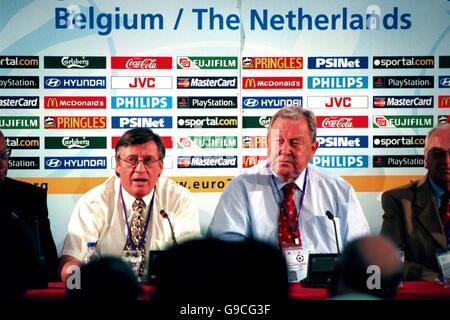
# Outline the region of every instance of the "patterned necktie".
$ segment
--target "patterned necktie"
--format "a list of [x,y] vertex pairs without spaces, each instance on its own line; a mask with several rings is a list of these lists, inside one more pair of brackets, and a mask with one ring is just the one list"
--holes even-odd
[[[283,247],[295,244],[292,233],[291,226],[294,227],[297,225],[298,218],[298,214],[295,205],[294,196],[295,190],[299,187],[294,183],[288,183],[283,187],[284,197],[284,205],[281,206],[280,211],[278,230],[279,242],[280,247],[283,248]],[[295,231],[295,235],[299,241],[298,245],[302,246],[301,245],[301,240],[299,228],[297,227]],[[288,211],[289,217],[288,219],[285,212],[285,207]]]
[[444,192],[444,194],[440,196],[441,204],[439,210],[439,212],[445,234],[447,239],[447,243],[450,244],[450,193],[448,192]]
[[[143,235],[144,229],[144,225],[145,221],[144,221],[146,209],[146,205],[144,201],[140,199],[136,199],[132,206],[133,214],[133,218],[130,225],[131,233],[131,237],[134,244],[137,250],[141,251],[142,260],[139,269],[139,277],[142,277],[144,272],[145,256],[145,235]],[[125,248],[125,250],[132,250],[131,245],[128,238]],[[141,247],[137,249],[140,239],[144,237],[143,243]]]

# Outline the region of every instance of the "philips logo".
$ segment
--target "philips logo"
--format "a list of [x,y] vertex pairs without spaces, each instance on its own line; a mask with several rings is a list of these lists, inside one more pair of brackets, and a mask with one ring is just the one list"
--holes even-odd
[[334,168],[368,168],[368,156],[366,155],[349,156],[343,155],[336,156],[330,155],[323,155],[319,156],[315,156],[312,161],[314,165],[319,167]]
[[366,76],[309,76],[308,79],[308,88],[311,89],[359,89],[368,88],[368,77]]
[[368,69],[368,57],[363,57],[360,56],[356,57],[308,57],[308,69]]
[[242,106],[244,109],[267,108],[281,108],[287,105],[296,106],[302,106],[303,100],[301,96],[289,97],[291,96],[277,96],[273,97],[242,97]]
[[318,136],[317,139],[320,148],[368,148],[368,136]]
[[111,107],[114,109],[172,109],[172,96],[113,96],[111,99]]

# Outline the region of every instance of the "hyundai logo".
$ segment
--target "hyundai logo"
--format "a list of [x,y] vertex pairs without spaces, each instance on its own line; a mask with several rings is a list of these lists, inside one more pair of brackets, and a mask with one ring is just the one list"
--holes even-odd
[[249,98],[244,101],[244,105],[248,107],[254,107],[258,105],[258,100],[253,98]]
[[448,77],[444,78],[443,77],[440,81],[441,86],[448,87],[450,87],[450,78]]
[[53,78],[51,78],[46,80],[46,85],[52,87],[57,87],[61,85],[61,81],[59,79]]
[[57,159],[50,159],[46,161],[46,165],[49,167],[54,168],[60,167],[62,163],[61,160]]

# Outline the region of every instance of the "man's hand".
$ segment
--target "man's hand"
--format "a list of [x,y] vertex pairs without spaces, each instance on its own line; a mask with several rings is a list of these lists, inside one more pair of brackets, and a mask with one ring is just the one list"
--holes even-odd
[[77,266],[81,267],[82,263],[81,261],[76,258],[73,257],[68,255],[62,255],[60,260],[59,269],[59,274],[62,281],[65,282],[70,275],[68,271],[68,269],[72,266]]

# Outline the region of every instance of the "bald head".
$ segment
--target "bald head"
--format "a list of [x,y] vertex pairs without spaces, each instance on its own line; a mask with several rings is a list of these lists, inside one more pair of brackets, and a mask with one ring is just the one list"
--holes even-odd
[[361,239],[358,245],[361,254],[364,260],[368,266],[373,265],[379,266],[382,276],[389,276],[396,273],[400,272],[402,268],[402,263],[399,256],[399,251],[391,241],[384,237],[375,235],[373,236],[369,236]]
[[[355,292],[367,294],[385,299],[394,299],[402,272],[402,263],[398,250],[390,240],[382,236],[376,235],[371,235],[354,240],[347,244],[338,262],[337,267],[333,275],[332,285],[330,287],[330,295],[332,296]],[[369,278],[373,274],[368,268],[376,265],[379,269],[379,276],[380,288],[369,288],[368,283]]]

